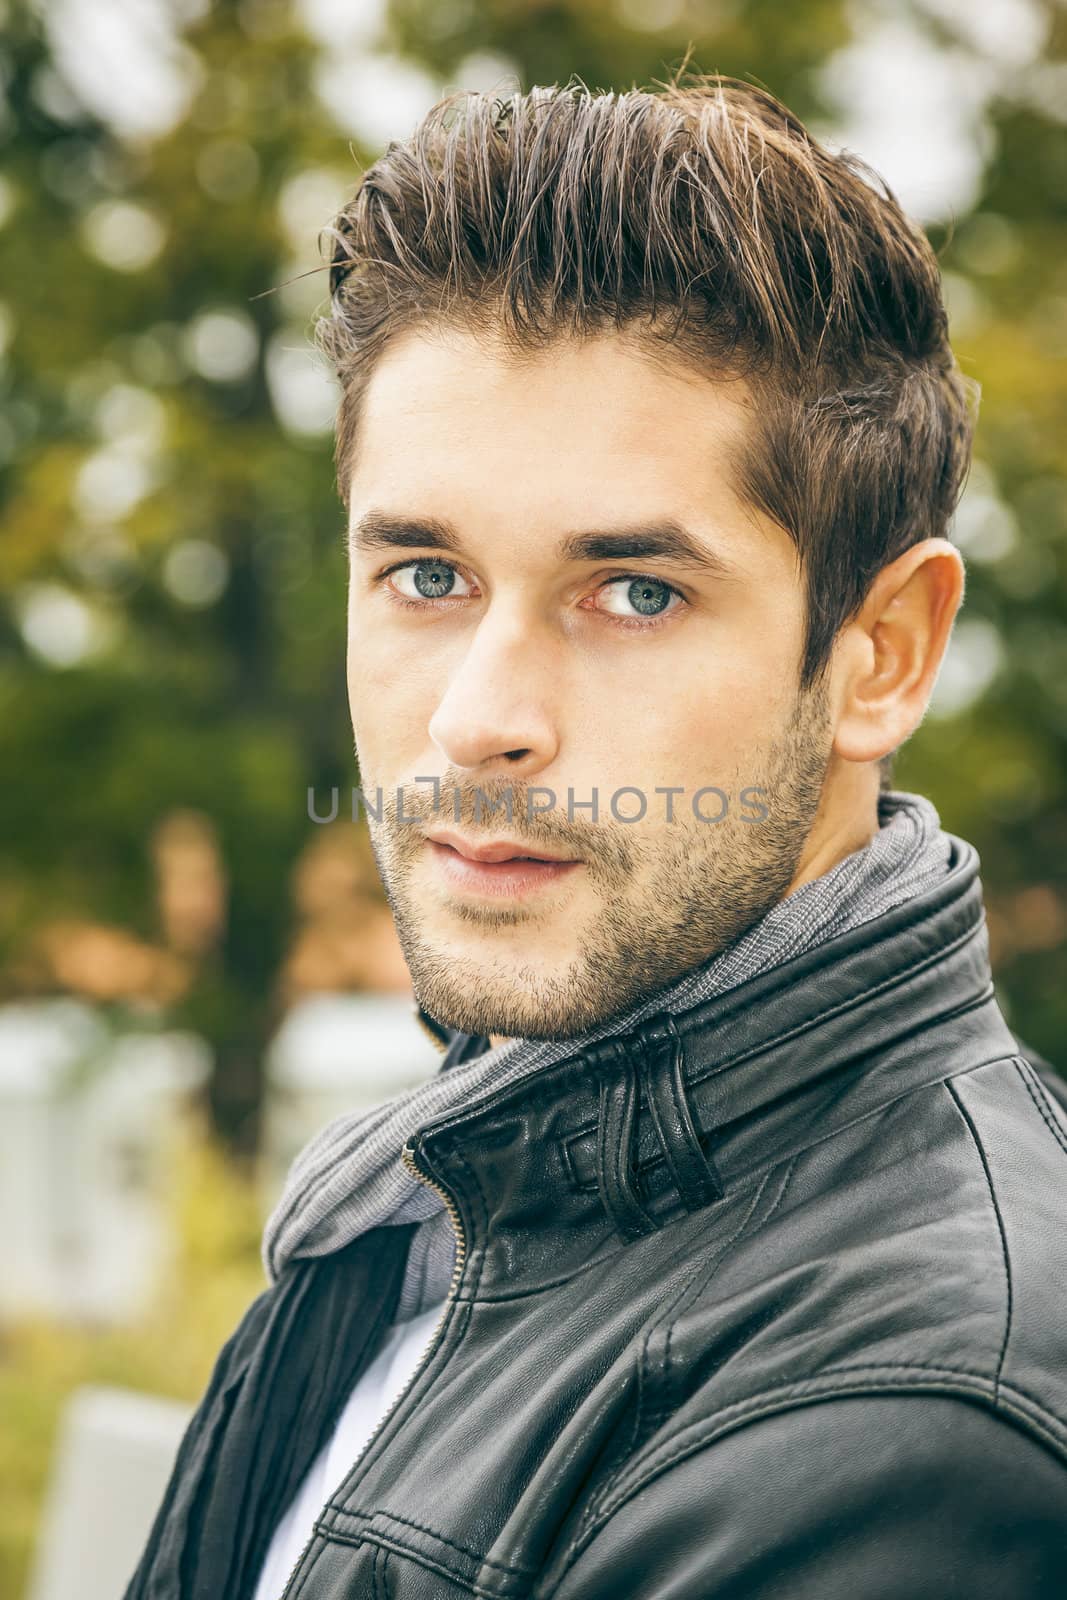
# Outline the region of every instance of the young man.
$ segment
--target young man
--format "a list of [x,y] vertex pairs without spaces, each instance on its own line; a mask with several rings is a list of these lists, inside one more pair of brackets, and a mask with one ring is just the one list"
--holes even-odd
[[450,100],[372,167],[333,231],[332,306],[322,334],[343,383],[336,463],[349,519],[349,688],[364,804],[424,1023],[446,1048],[441,1075],[381,1108],[331,1124],[299,1156],[263,1239],[268,1287],[226,1345],[182,1448],[129,1600],[440,1600],[472,1594],[498,1600],[857,1600],[1051,1600],[1067,1591],[1067,1126],[1053,1074],[1009,1031],[992,990],[976,851],[943,829],[929,800],[890,788],[889,757],[922,720],[964,590],[963,564],[945,532],[968,462],[972,411],[950,349],[932,250],[855,160],[826,152],[765,92],[703,78],[661,93],[591,94],[582,87]]

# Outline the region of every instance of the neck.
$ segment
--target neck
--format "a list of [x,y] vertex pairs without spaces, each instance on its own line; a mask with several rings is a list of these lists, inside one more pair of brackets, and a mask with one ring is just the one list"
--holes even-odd
[[794,877],[783,899],[805,884],[824,875],[846,857],[870,844],[879,829],[878,809],[879,781],[878,769],[872,764],[860,765],[831,756],[819,804],[800,857]]

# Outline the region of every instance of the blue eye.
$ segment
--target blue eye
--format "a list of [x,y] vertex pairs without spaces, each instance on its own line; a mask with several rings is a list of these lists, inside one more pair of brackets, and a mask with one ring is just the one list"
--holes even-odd
[[[671,584],[653,575],[629,573],[602,582],[594,592],[595,605],[583,601],[583,609],[606,612],[619,626],[647,630],[686,605],[685,597]],[[479,593],[452,563],[438,558],[424,557],[398,563],[380,574],[376,582],[385,583],[394,604],[415,608],[433,608],[435,602],[474,597]],[[600,602],[601,594],[611,597],[606,605]]]
[[418,562],[412,569],[413,581],[418,592],[427,598],[434,597],[448,593],[454,585],[456,572],[445,563],[440,561]]
[[631,611],[610,606],[604,607],[613,614],[624,617],[641,616],[654,618],[666,614],[672,597],[682,598],[678,591],[665,581],[649,575],[636,575],[611,580],[602,587],[606,593],[625,585],[621,592],[624,604],[633,607]]
[[393,584],[403,598],[414,601],[438,599],[453,594],[459,574],[451,564],[435,558],[424,558],[393,567],[383,576],[396,580],[402,578],[414,585],[414,592],[400,583]]

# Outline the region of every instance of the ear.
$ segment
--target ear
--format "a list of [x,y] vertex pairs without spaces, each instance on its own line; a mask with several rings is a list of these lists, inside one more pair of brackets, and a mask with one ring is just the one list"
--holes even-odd
[[959,550],[945,538],[931,538],[913,546],[879,572],[858,615],[841,630],[835,650],[835,675],[838,679],[839,713],[834,750],[845,761],[874,763],[910,737],[924,716],[965,590],[965,569]]

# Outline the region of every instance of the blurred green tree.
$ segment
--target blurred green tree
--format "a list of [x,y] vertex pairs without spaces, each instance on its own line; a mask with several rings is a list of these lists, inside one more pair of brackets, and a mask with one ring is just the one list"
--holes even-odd
[[[182,122],[156,141],[123,138],[78,105],[59,82],[39,17],[17,4],[5,28],[8,223],[0,232],[0,272],[12,330],[4,377],[10,438],[0,489],[2,502],[0,680],[3,782],[0,872],[0,952],[8,990],[49,985],[50,972],[26,954],[33,932],[60,914],[90,917],[159,937],[149,841],[162,818],[182,807],[213,820],[227,880],[226,919],[213,946],[200,952],[194,980],[173,1008],[181,1022],[204,1031],[218,1051],[212,1103],[220,1129],[239,1148],[253,1148],[263,1046],[276,1020],[275,980],[291,927],[288,872],[309,832],[305,789],[350,781],[343,666],[345,567],[320,393],[308,433],[280,426],[270,387],[306,343],[308,298],[275,291],[294,270],[284,204],[287,185],[330,164],[354,183],[348,148],[314,106],[311,45],[293,25],[249,34],[233,5],[219,6],[190,32],[202,79]],[[298,245],[311,262],[322,213]]]

